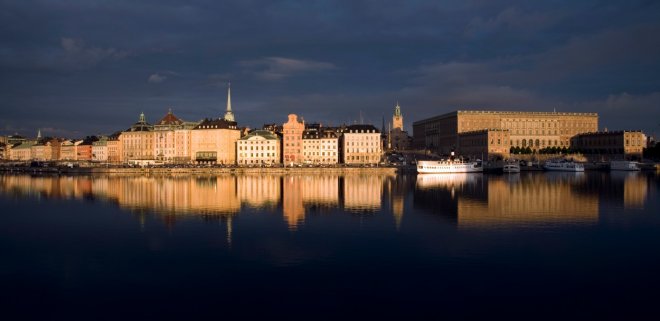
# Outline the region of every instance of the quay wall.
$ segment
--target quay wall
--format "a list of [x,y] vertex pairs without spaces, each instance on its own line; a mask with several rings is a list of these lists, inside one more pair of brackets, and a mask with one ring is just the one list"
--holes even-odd
[[303,174],[307,175],[312,174],[361,174],[392,175],[397,173],[399,169],[394,167],[368,167],[364,168],[350,167],[324,167],[280,168],[217,168],[213,167],[203,168],[116,168],[92,167],[69,168],[55,167],[0,167],[0,171],[22,173],[43,173],[68,174],[72,175],[109,174],[148,175],[187,175],[191,174],[198,175],[237,174]]

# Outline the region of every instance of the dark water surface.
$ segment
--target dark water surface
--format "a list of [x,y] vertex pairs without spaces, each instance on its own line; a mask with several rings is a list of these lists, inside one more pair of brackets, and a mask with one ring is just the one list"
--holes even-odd
[[586,173],[539,173],[503,175],[332,176],[221,176],[217,177],[59,176],[0,175],[0,313],[5,320],[232,319],[390,319],[413,320],[468,319],[658,319],[660,290],[660,177],[655,173]]

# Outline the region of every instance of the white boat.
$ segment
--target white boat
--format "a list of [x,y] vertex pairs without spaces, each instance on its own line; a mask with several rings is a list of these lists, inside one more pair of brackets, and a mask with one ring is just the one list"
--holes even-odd
[[504,173],[520,173],[520,167],[519,163],[515,162],[509,162],[504,164],[503,169],[502,169]]
[[545,170],[550,171],[556,171],[577,172],[584,172],[584,165],[570,161],[560,161],[552,160],[546,162],[543,166]]
[[611,161],[610,164],[610,170],[613,171],[639,171],[640,169],[639,164],[638,162],[630,161]]
[[418,161],[417,166],[417,172],[421,174],[430,173],[459,173],[482,172],[483,169],[478,162],[469,162],[446,160],[442,160],[440,161]]

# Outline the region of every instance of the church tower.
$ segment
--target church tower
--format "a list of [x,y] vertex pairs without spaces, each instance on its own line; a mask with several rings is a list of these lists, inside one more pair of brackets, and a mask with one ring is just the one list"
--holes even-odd
[[227,101],[226,112],[224,116],[224,120],[229,121],[235,121],[234,115],[231,108],[231,99],[230,86],[230,82],[228,85],[228,92]]
[[403,116],[402,116],[400,107],[398,101],[397,102],[395,107],[395,111],[393,117],[392,126],[393,124],[393,129],[397,129],[397,128],[403,131]]

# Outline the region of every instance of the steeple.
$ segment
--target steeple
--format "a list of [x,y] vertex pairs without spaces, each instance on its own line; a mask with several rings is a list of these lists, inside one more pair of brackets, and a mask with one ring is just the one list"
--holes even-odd
[[393,117],[392,116],[392,121],[393,129],[398,129],[403,130],[403,117],[401,113],[401,111],[398,100],[397,100]]
[[224,120],[229,121],[235,121],[233,111],[232,113],[231,104],[231,98],[230,87],[230,83],[228,83],[228,87],[227,102],[226,112],[224,116]]
[[38,129],[37,140],[41,139],[42,138],[40,129]]

